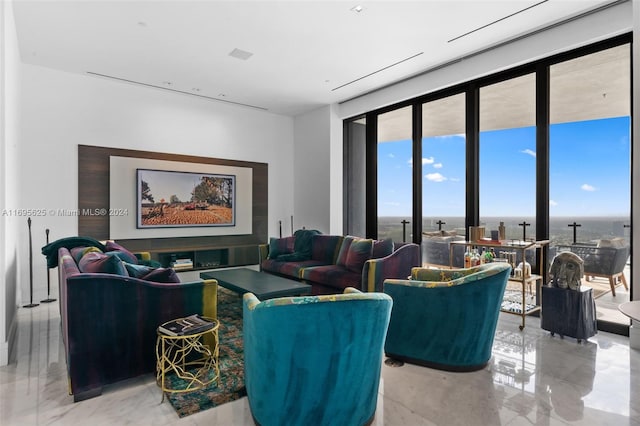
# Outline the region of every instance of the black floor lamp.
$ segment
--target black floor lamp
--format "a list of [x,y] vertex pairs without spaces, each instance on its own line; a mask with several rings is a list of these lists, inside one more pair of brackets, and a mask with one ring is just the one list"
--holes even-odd
[[27,223],[28,223],[29,243],[29,261],[30,283],[30,303],[23,306],[23,307],[28,308],[34,307],[39,305],[39,303],[33,303],[33,258],[32,247],[31,224],[31,219],[29,216]]
[[[50,303],[56,301],[56,299],[50,297],[50,270],[47,264],[47,298],[43,300],[41,300],[41,303]],[[48,246],[49,242],[49,234],[50,230],[46,229],[45,231],[46,235],[46,243]]]

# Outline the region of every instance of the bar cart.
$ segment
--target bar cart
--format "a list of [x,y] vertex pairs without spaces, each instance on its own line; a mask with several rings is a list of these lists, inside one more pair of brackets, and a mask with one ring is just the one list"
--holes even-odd
[[[541,274],[536,274],[526,273],[524,269],[519,276],[513,275],[509,278],[509,281],[521,284],[520,292],[522,297],[517,300],[504,300],[501,307],[501,311],[507,313],[521,316],[522,322],[518,329],[523,330],[525,326],[525,317],[533,313],[541,310],[541,300],[539,296],[541,285],[545,285],[545,274],[546,268],[543,264],[544,256],[542,254],[537,256],[538,260],[538,270]],[[493,241],[481,241],[451,241],[449,246],[450,252],[450,259],[453,259],[453,251],[455,246],[464,246],[465,248],[474,248],[483,247],[488,249],[505,250],[514,251],[519,254],[523,264],[526,260],[526,254],[528,250],[545,249],[548,245],[550,240],[528,241],[517,240]],[[536,288],[535,297],[530,303],[527,303],[527,288],[532,296],[532,285]],[[450,268],[454,267],[450,260]]]

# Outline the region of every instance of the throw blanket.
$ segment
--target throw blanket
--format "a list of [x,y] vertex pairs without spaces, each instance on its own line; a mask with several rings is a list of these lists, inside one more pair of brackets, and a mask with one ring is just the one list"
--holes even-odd
[[47,257],[47,268],[54,268],[58,266],[58,254],[59,248],[64,247],[68,249],[83,246],[93,246],[98,248],[103,251],[105,250],[105,246],[98,241],[90,237],[84,237],[78,236],[76,237],[68,237],[59,239],[44,246],[41,250],[42,254]]
[[295,231],[294,235],[294,253],[279,255],[276,259],[279,261],[303,261],[311,259],[312,251],[312,237],[321,233],[316,230],[310,230],[303,229]]

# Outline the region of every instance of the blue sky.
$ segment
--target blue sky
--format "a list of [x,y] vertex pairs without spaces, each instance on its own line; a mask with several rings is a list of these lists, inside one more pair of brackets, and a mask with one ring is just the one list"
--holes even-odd
[[[630,117],[621,117],[552,125],[550,129],[550,216],[628,216],[630,211]],[[480,136],[480,216],[535,216],[535,127],[482,132]],[[423,216],[464,216],[465,178],[464,135],[427,138],[423,140]],[[411,216],[411,141],[402,141],[378,144],[378,216]]]
[[200,181],[202,174],[181,172],[160,171],[152,170],[143,170],[138,170],[141,179],[146,181],[149,185],[151,194],[154,198],[155,202],[160,202],[162,198],[168,203],[171,195],[177,195],[181,201],[191,201],[191,192]]

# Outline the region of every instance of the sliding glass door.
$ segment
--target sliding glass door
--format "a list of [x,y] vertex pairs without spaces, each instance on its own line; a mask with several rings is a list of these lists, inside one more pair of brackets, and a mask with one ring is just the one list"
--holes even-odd
[[480,88],[479,174],[479,209],[480,225],[484,226],[488,235],[490,230],[498,230],[500,222],[504,222],[507,239],[535,239],[536,191],[536,119],[535,74],[528,74]]
[[[426,238],[441,238],[443,231],[459,234],[451,238],[463,238],[466,226],[482,225],[487,235],[504,223],[507,240],[550,239],[549,251],[539,250],[530,261],[548,271],[553,256],[561,250],[576,249],[580,244],[592,250],[581,253],[586,265],[598,258],[598,268],[586,268],[583,284],[594,288],[601,329],[624,333],[629,320],[617,312],[617,305],[631,298],[628,288],[630,282],[631,130],[631,36],[625,35],[433,93],[367,114],[363,132],[366,162],[366,197],[352,193],[356,210],[366,203],[367,236],[423,243],[423,259]],[[619,246],[622,254],[602,262],[603,254]],[[425,262],[437,264],[449,256],[440,256]]]
[[465,151],[466,136],[465,131],[465,97],[464,93],[454,95],[422,104],[422,162],[421,166],[422,182],[422,231],[431,234],[441,231],[454,232],[459,235],[465,236]]
[[618,304],[629,300],[629,293],[623,282],[630,282],[629,250],[630,246],[630,158],[631,153],[630,78],[630,44],[625,44],[552,65],[550,69],[550,235],[553,250],[571,250],[579,254],[585,262],[585,284],[593,288],[599,320],[628,324],[629,320],[617,310]]
[[413,238],[411,231],[413,196],[412,198],[413,185],[412,170],[413,164],[412,155],[412,107],[409,106],[378,115],[377,128],[377,206],[378,218],[377,223],[378,239],[391,238],[396,242],[411,242]]

